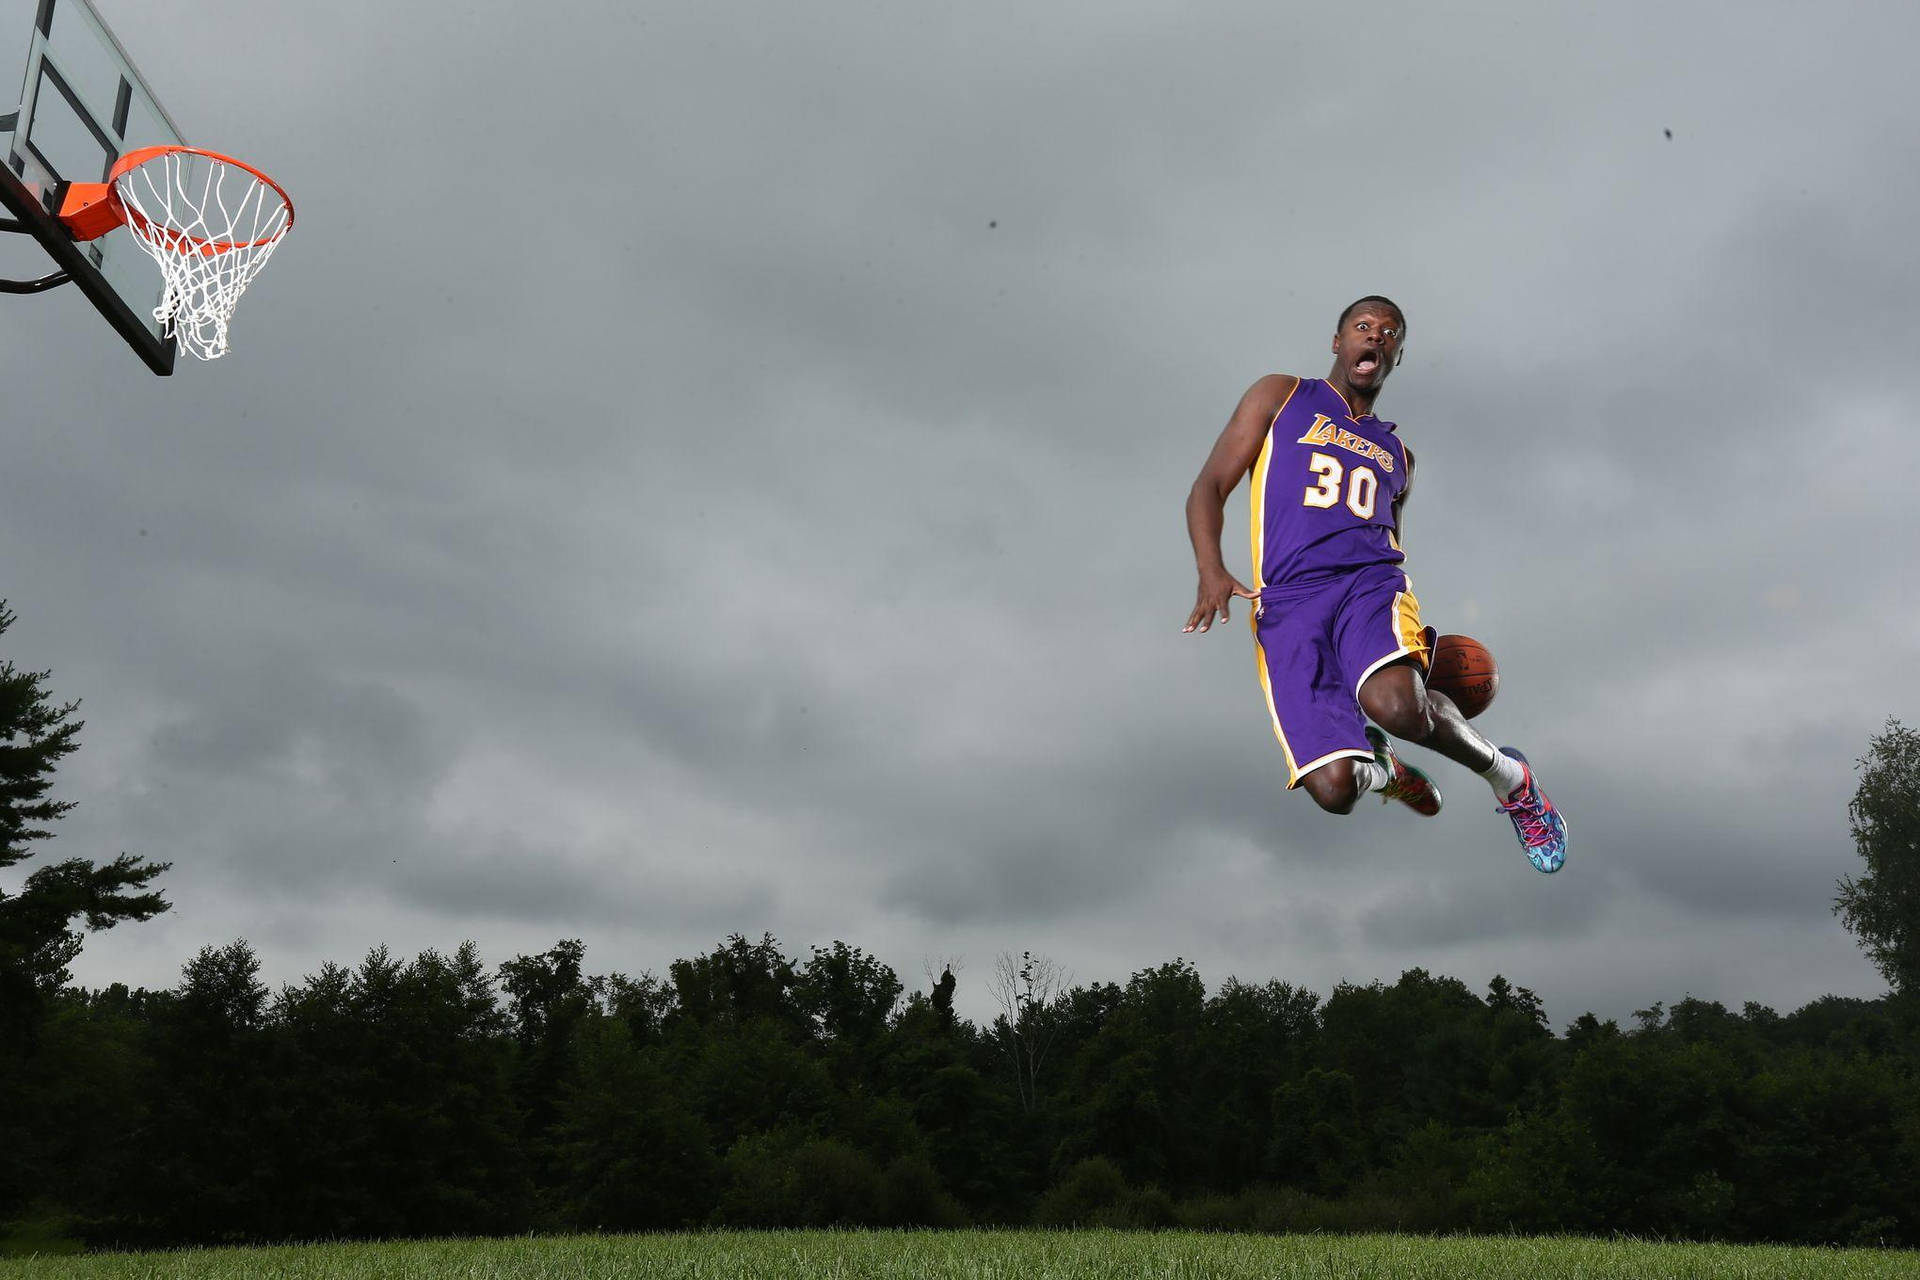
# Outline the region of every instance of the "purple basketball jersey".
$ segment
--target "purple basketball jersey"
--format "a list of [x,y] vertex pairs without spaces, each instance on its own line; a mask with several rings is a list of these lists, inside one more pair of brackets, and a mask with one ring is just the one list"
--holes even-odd
[[1310,581],[1376,564],[1398,564],[1405,558],[1394,534],[1393,503],[1407,484],[1406,450],[1395,434],[1395,426],[1370,414],[1355,418],[1340,393],[1323,380],[1302,380],[1276,415],[1253,470],[1251,490],[1252,562],[1256,588]]

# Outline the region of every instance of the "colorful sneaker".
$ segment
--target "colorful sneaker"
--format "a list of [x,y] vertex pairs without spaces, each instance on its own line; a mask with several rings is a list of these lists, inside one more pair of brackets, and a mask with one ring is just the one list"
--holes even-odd
[[1376,761],[1388,770],[1391,781],[1380,791],[1383,801],[1399,800],[1423,816],[1434,816],[1441,810],[1442,800],[1439,790],[1424,771],[1404,763],[1395,754],[1385,733],[1373,725],[1366,725],[1365,734],[1374,751]]
[[1503,746],[1500,752],[1521,763],[1524,773],[1524,783],[1509,795],[1507,802],[1499,805],[1498,810],[1510,817],[1521,845],[1532,865],[1542,873],[1554,873],[1562,868],[1566,854],[1567,822],[1540,788],[1530,766],[1520,750]]

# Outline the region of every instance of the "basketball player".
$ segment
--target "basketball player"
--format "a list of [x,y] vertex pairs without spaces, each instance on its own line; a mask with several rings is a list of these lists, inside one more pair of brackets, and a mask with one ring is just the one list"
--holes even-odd
[[[1431,817],[1440,810],[1441,794],[1426,773],[1398,759],[1386,735],[1428,747],[1486,778],[1533,866],[1549,874],[1563,866],[1567,824],[1539,786],[1524,755],[1513,748],[1496,748],[1464,719],[1450,699],[1424,687],[1432,640],[1402,567],[1402,515],[1415,464],[1395,425],[1373,415],[1374,402],[1401,357],[1406,324],[1400,308],[1387,298],[1369,295],[1342,312],[1333,341],[1334,366],[1324,381],[1270,373],[1247,390],[1192,487],[1185,509],[1199,574],[1197,602],[1183,630],[1206,632],[1235,596],[1252,601],[1259,674],[1293,787],[1302,787],[1329,813],[1350,813],[1362,795],[1373,791]],[[1254,589],[1229,574],[1219,550],[1225,499],[1250,472]]]

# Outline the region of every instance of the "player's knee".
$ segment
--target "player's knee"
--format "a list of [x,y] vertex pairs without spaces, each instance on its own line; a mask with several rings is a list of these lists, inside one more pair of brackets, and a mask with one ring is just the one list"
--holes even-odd
[[1423,691],[1416,685],[1411,690],[1374,698],[1366,708],[1369,715],[1383,730],[1396,739],[1417,743],[1425,741],[1434,731],[1433,710]]
[[1434,723],[1431,709],[1422,698],[1417,704],[1397,708],[1389,715],[1376,720],[1390,736],[1405,741],[1417,743],[1423,742],[1431,736],[1434,730]]
[[1322,766],[1304,777],[1299,784],[1324,811],[1337,814],[1348,814],[1354,809],[1359,797],[1351,760],[1339,759]]

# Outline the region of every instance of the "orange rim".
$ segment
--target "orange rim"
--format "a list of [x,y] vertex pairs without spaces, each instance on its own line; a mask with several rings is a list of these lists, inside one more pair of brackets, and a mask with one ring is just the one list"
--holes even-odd
[[[120,156],[108,174],[109,200],[119,211],[128,225],[137,227],[150,235],[157,234],[175,243],[175,252],[196,252],[206,257],[239,249],[262,247],[272,243],[294,224],[294,209],[289,196],[271,177],[248,163],[222,153],[190,146],[168,144],[140,148]],[[207,240],[153,221],[123,202],[118,194],[118,179],[149,162],[172,153],[198,155],[245,171],[273,190],[279,197],[287,215],[286,223],[275,235],[249,242]]]

